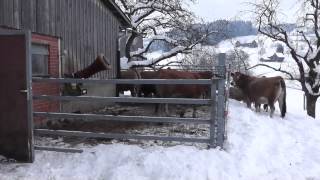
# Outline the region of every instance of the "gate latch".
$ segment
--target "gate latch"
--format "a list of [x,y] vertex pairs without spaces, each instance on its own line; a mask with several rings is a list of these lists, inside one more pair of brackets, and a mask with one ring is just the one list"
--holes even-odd
[[20,90],[21,93],[28,93],[30,91],[26,90]]
[[29,90],[28,89],[24,89],[19,91],[21,92],[19,93],[26,93],[27,95],[27,100],[29,100]]

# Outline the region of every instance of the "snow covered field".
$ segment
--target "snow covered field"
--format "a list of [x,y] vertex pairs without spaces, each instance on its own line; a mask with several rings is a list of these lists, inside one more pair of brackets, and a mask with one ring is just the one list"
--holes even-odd
[[83,154],[72,154],[36,151],[36,158],[34,164],[0,164],[0,180],[26,179],[31,180],[41,180],[45,179],[60,180],[120,179],[140,180],[147,179],[158,180],[167,179],[251,179],[320,179],[320,119],[315,120],[307,117],[303,111],[301,104],[297,103],[297,91],[288,89],[288,114],[284,119],[280,119],[278,109],[273,119],[269,118],[267,113],[258,113],[246,108],[244,104],[231,100],[229,118],[227,126],[228,138],[225,151],[217,149],[201,149],[191,146],[177,146],[171,147],[126,145],[119,143],[89,147],[85,147]]

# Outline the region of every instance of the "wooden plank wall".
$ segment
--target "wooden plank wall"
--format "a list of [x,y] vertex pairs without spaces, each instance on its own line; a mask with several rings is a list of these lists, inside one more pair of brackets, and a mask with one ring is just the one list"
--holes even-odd
[[37,33],[60,37],[61,39],[61,53],[67,52],[66,56],[62,59],[67,61],[61,65],[64,65],[62,73],[71,73],[81,69],[92,63],[95,57],[100,53],[104,53],[114,67],[111,71],[99,73],[96,77],[103,78],[112,78],[116,77],[116,62],[117,46],[119,26],[119,22],[112,12],[99,0],[0,0],[0,25],[18,29],[27,29]]

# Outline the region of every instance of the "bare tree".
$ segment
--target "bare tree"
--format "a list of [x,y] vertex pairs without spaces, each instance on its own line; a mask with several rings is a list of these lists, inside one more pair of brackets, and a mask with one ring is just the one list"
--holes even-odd
[[191,53],[184,55],[184,58],[182,59],[181,66],[182,69],[191,70],[212,70],[217,64],[218,54],[216,51],[216,49],[210,46],[206,46],[198,45],[193,49]]
[[[297,37],[298,35],[307,48],[302,51],[294,45],[292,38],[279,19],[279,12],[278,8],[279,4],[279,0],[262,0],[254,4],[256,19],[258,26],[258,31],[262,34],[274,40],[282,42],[287,46],[290,51],[290,54],[295,62],[299,70],[299,76],[297,80],[299,81],[306,96],[307,104],[307,114],[315,118],[316,101],[320,95],[319,89],[320,87],[320,67],[319,63],[320,57],[320,34],[319,30],[320,0],[300,0],[301,6],[304,8],[301,17]],[[315,38],[310,38],[311,36]]]
[[[193,14],[185,8],[185,0],[116,0],[117,4],[121,7],[126,15],[131,19],[133,27],[130,31],[130,36],[126,43],[126,51],[125,55],[128,60],[129,66],[151,66],[163,60],[174,56],[180,53],[188,53],[196,45],[204,41],[211,32],[205,31],[201,31],[201,33],[196,33],[200,28],[195,26],[195,19]],[[163,41],[170,44],[172,48],[171,50],[154,59],[149,59],[144,55],[149,52],[151,45],[158,41]],[[130,52],[131,47],[134,39],[140,35],[145,39],[148,39],[148,42],[143,49],[140,49],[134,52]],[[145,61],[132,61],[133,57],[139,57]],[[168,32],[173,30],[180,33],[179,35],[173,34],[168,34]],[[194,0],[189,0],[187,1],[193,3]]]
[[237,71],[245,73],[249,73],[248,72],[249,69],[247,68],[249,65],[249,54],[242,50],[238,48],[234,47],[234,49],[232,50],[227,51],[227,61],[230,65],[231,63],[231,71]]

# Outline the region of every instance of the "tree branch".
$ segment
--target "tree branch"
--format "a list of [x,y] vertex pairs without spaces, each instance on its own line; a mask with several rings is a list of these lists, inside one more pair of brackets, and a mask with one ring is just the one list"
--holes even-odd
[[295,80],[300,81],[300,79],[294,78],[294,76],[290,73],[286,71],[282,70],[281,71],[281,67],[279,68],[278,69],[273,67],[266,64],[257,64],[251,67],[247,68],[247,70],[253,69],[260,66],[266,67],[282,73],[287,74],[290,78],[290,80]]
[[162,69],[167,66],[173,64],[182,64],[182,62],[180,61],[173,61],[171,62],[170,62],[164,65],[160,65],[162,66],[157,69]]

